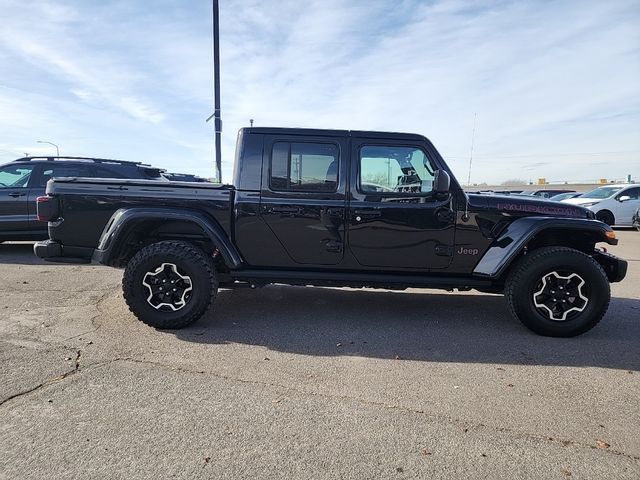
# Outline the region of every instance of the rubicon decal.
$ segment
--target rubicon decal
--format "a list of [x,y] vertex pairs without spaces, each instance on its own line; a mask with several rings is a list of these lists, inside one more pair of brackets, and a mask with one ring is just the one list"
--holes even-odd
[[503,211],[507,211],[529,213],[537,213],[551,215],[555,215],[575,217],[583,217],[584,215],[580,209],[557,206],[536,205],[513,203],[497,203],[497,209]]

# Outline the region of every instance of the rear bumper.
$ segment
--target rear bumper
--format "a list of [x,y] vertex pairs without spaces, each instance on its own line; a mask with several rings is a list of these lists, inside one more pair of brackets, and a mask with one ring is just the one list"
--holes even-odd
[[91,263],[91,261],[94,249],[86,247],[66,246],[52,240],[46,240],[35,243],[34,250],[35,255],[47,261],[59,263]]
[[610,282],[621,282],[625,277],[627,272],[628,262],[608,253],[600,251],[596,251],[593,256],[593,257],[604,269]]

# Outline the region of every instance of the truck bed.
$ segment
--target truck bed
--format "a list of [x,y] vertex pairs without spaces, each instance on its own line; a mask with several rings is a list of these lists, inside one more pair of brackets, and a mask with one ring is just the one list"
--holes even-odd
[[52,240],[80,247],[94,249],[98,246],[99,239],[109,220],[118,209],[125,207],[178,207],[182,209],[190,209],[215,219],[230,237],[232,226],[232,207],[235,191],[233,186],[186,182],[161,182],[149,180],[66,178],[58,178],[48,182],[46,192],[57,200],[64,219],[49,224],[49,235]]

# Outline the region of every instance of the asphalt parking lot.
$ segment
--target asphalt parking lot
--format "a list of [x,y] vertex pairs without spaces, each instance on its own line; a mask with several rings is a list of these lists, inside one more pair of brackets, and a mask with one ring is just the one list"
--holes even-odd
[[502,296],[431,291],[398,292],[273,286],[257,290],[221,290],[212,315],[190,328],[178,331],[156,331],[140,323],[127,310],[120,292],[121,271],[99,266],[80,266],[45,263],[32,256],[30,243],[0,244],[0,360],[0,478],[249,478],[253,479],[318,478],[551,478],[640,479],[640,232],[619,229],[620,245],[609,250],[630,261],[627,280],[614,286],[610,310],[599,326],[579,338],[557,339],[536,336],[510,317]]

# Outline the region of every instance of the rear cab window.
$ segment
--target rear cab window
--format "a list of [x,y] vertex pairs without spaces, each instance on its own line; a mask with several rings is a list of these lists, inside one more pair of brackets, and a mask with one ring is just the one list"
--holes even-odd
[[271,154],[271,166],[269,180],[270,189],[274,191],[307,192],[329,193],[336,192],[338,183],[339,149],[337,145],[332,143],[288,142],[275,142]]

